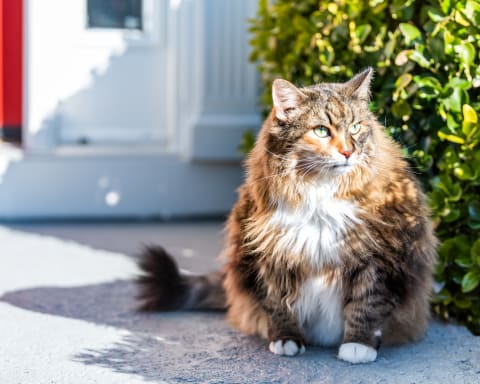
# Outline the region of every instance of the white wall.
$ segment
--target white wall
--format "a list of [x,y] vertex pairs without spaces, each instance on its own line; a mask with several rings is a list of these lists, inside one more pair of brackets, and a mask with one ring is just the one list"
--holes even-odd
[[[163,217],[222,214],[229,211],[236,198],[236,189],[244,178],[237,147],[245,131],[260,128],[260,117],[257,111],[258,79],[254,66],[248,63],[247,26],[245,19],[254,15],[257,0],[144,0],[152,17],[146,36],[123,35],[116,32],[99,34],[84,30],[84,0],[26,0],[25,89],[24,148],[12,151],[0,151],[0,219]],[[88,138],[89,145],[73,144],[81,137]]]

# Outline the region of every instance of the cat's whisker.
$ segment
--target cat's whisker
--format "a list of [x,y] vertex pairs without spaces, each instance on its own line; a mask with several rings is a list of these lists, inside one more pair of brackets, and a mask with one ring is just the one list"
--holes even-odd
[[268,175],[257,179],[258,181],[265,180],[271,178],[281,177],[291,175],[291,171],[289,170],[285,170],[285,171],[275,174]]
[[294,161],[296,160],[286,157],[276,154],[271,151],[267,149],[266,152],[270,154],[275,157],[279,158],[285,161]]
[[318,160],[311,160],[310,162],[306,163],[302,163],[299,168],[300,171],[304,171],[299,175],[302,177],[302,180],[307,176],[313,171],[314,171],[315,169],[316,173],[320,173],[325,170],[320,166]]

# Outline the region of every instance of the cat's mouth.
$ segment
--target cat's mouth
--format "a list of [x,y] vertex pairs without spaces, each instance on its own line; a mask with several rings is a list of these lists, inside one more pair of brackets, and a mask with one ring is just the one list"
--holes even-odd
[[351,158],[349,159],[311,159],[306,157],[296,162],[296,167],[300,175],[304,176],[309,175],[319,175],[324,176],[328,175],[333,176],[337,176],[342,175],[348,173],[354,169],[357,165],[357,161]]
[[354,164],[351,162],[347,161],[340,163],[333,164],[332,167],[331,167],[334,172],[338,173],[343,174],[348,172],[354,168]]

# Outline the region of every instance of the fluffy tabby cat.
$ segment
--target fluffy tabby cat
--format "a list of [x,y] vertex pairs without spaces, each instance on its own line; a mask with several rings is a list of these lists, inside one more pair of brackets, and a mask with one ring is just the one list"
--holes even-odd
[[380,344],[394,344],[417,340],[422,336],[429,318],[429,301],[436,244],[424,196],[402,157],[399,147],[389,139],[368,108],[370,83],[373,71],[370,67],[345,83],[324,83],[299,89],[284,79],[273,82],[273,108],[247,161],[247,177],[239,192],[239,198],[230,215],[226,227],[227,237],[223,255],[224,269],[208,276],[187,276],[180,274],[172,258],[160,247],[146,249],[141,266],[146,274],[139,279],[142,308],[146,310],[199,309],[226,309],[229,322],[243,332],[259,335],[269,341],[269,350],[275,354],[291,356],[305,352],[305,345],[339,345],[338,358],[353,363],[374,362]]

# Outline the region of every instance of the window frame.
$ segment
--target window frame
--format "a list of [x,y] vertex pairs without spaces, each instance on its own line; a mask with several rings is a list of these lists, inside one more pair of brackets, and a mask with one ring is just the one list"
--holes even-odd
[[[92,16],[100,16],[102,9],[95,9],[95,7],[102,3],[103,0],[100,1],[96,0],[86,0],[87,8],[86,27],[89,29],[98,29],[105,30],[103,29],[126,30],[136,30],[143,31],[143,0],[135,0],[136,6],[134,11],[139,11],[139,15],[135,15],[135,19],[139,18],[140,23],[138,27],[130,27],[126,26],[125,19],[132,14],[128,14],[120,15],[124,17],[123,26],[116,26],[102,25],[99,23],[96,25],[92,24]],[[139,4],[139,10],[137,7]],[[90,12],[88,11],[90,7]],[[123,1],[129,1],[125,0]]]
[[88,0],[84,0],[84,5],[82,8],[83,14],[80,16],[83,22],[78,31],[78,42],[80,45],[95,46],[111,46],[114,41],[121,41],[130,46],[149,46],[158,44],[160,41],[160,32],[159,1],[153,0],[142,0],[142,29],[114,28],[88,27]]

